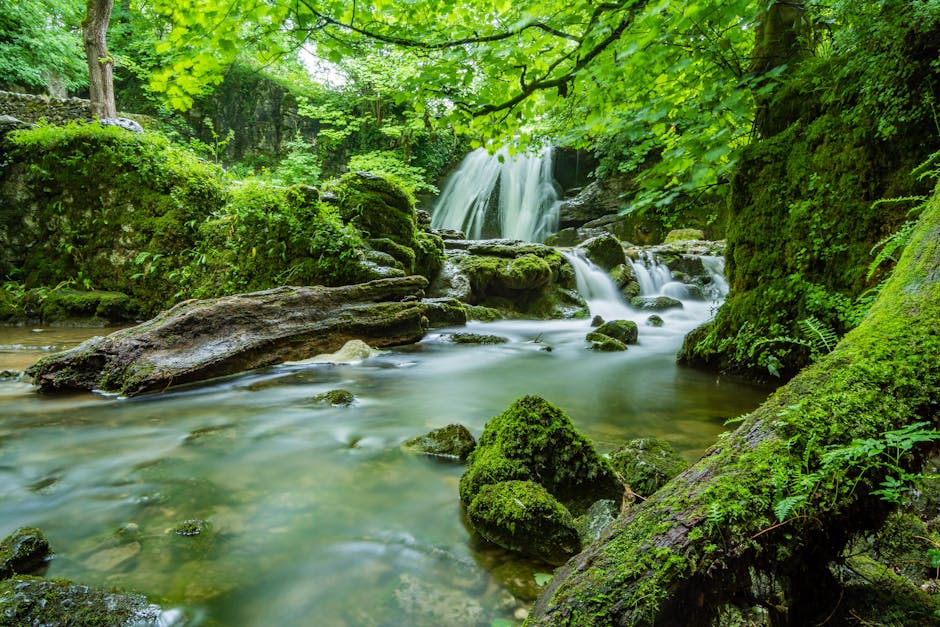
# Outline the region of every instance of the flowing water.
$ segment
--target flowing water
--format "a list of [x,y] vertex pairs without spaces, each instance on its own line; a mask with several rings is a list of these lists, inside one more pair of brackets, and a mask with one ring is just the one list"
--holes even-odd
[[[412,456],[399,450],[401,441],[452,422],[462,422],[478,435],[487,421],[520,395],[537,394],[562,407],[603,452],[631,438],[654,435],[668,440],[691,461],[725,430],[724,421],[755,408],[768,391],[674,365],[682,336],[710,315],[714,302],[688,300],[683,309],[661,313],[663,327],[646,326],[647,315],[628,308],[597,269],[573,256],[581,287],[595,314],[635,319],[640,326],[640,343],[622,354],[587,351],[588,320],[472,322],[466,330],[509,338],[501,345],[458,345],[448,340],[448,330],[435,331],[422,342],[351,364],[312,364],[271,367],[176,391],[129,400],[87,394],[41,396],[26,381],[0,379],[0,537],[25,524],[44,529],[57,553],[45,575],[143,592],[153,601],[181,611],[167,616],[171,624],[256,626],[487,625],[496,618],[510,618],[520,607],[490,573],[508,557],[475,543],[462,525],[456,487],[462,468]],[[22,367],[45,351],[78,341],[77,330],[0,329],[0,368]],[[651,260],[641,260],[645,292],[668,291],[672,279]],[[352,391],[358,400],[350,407],[323,406],[313,397],[336,387]],[[191,519],[207,520],[211,530],[193,538],[174,534],[174,526]]]
[[547,149],[538,154],[510,154],[505,148],[492,155],[483,147],[468,154],[459,167],[448,179],[439,198],[432,211],[432,224],[434,228],[463,230],[470,239],[497,237],[539,242],[557,230],[560,199],[553,175],[552,150]]

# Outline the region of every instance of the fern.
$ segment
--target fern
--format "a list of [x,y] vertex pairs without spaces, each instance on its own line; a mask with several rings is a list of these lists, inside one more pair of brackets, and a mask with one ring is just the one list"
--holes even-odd
[[809,338],[813,360],[832,351],[835,347],[839,340],[838,334],[832,327],[813,316],[811,316],[800,321],[799,323],[804,335]]
[[898,231],[880,240],[871,250],[871,254],[875,254],[875,259],[870,263],[866,279],[870,280],[876,271],[886,260],[897,261],[898,257],[910,240],[916,225],[916,221],[910,220],[902,224]]

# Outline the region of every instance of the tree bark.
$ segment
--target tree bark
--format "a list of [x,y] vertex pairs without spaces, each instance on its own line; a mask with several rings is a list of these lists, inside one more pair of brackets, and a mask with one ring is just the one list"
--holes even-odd
[[699,461],[643,503],[626,511],[607,531],[602,539],[568,562],[538,600],[529,619],[529,625],[719,625],[726,609],[760,607],[772,624],[816,624],[839,614],[838,594],[832,594],[834,582],[827,565],[839,556],[851,534],[878,526],[891,507],[874,492],[889,475],[898,476],[892,454],[898,453],[901,468],[916,469],[930,443],[917,444],[908,454],[889,448],[886,456],[863,456],[842,460],[822,457],[827,450],[858,446],[858,439],[886,442],[884,433],[923,421],[935,426],[940,419],[940,242],[940,195],[938,191],[925,210],[912,240],[864,322],[842,340],[835,350],[778,390],[733,432],[726,435]]
[[92,116],[99,119],[117,117],[113,83],[113,59],[107,50],[106,34],[112,12],[113,0],[86,0],[86,16],[82,24],[84,46],[89,70],[89,86]]

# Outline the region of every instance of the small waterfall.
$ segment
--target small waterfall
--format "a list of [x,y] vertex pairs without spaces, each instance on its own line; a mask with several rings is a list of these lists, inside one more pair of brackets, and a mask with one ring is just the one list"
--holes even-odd
[[627,259],[633,269],[640,287],[640,296],[646,296],[657,295],[663,293],[663,288],[673,282],[671,272],[667,266],[655,258],[648,251],[642,251],[638,260]]
[[706,256],[702,255],[701,259],[703,266],[708,273],[711,279],[711,283],[707,286],[703,290],[707,299],[715,301],[722,300],[728,293],[730,288],[724,273],[725,263],[724,257],[716,256]]
[[584,257],[577,251],[560,251],[573,268],[575,275],[577,290],[587,303],[591,314],[599,315],[605,319],[613,319],[624,318],[632,313],[619,290],[609,274]]
[[537,155],[510,155],[505,148],[491,156],[485,148],[479,148],[466,156],[460,166],[450,177],[432,211],[432,228],[461,229],[472,239],[491,237],[518,239],[535,242],[542,241],[557,230],[560,200],[553,176],[552,150],[547,149]]

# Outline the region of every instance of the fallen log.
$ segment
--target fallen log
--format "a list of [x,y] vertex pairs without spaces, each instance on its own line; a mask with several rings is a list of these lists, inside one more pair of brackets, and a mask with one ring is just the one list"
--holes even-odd
[[851,535],[877,526],[892,506],[883,498],[903,495],[904,483],[931,447],[929,432],[940,419],[940,191],[928,205],[905,252],[864,322],[841,341],[836,349],[781,388],[694,464],[646,501],[625,511],[596,543],[569,561],[544,591],[530,614],[528,625],[704,625],[725,623],[736,608],[757,608],[765,623],[777,625],[842,624],[835,580],[827,565],[837,559]]
[[286,287],[213,299],[186,301],[141,324],[103,337],[95,337],[70,350],[42,358],[27,371],[41,391],[100,390],[130,396],[252,369],[338,350],[350,339],[360,339],[377,348],[418,342],[427,332],[429,309],[442,307],[439,303],[425,303],[420,300],[428,281],[421,276],[379,279],[364,284],[336,287]]

